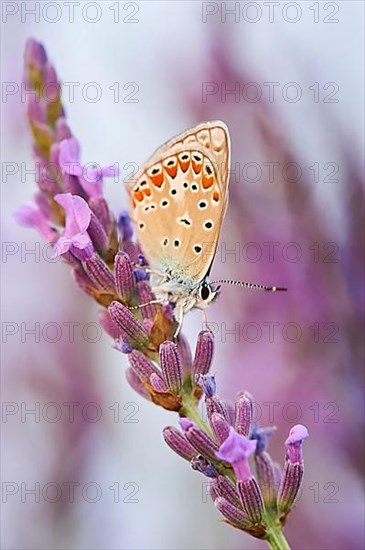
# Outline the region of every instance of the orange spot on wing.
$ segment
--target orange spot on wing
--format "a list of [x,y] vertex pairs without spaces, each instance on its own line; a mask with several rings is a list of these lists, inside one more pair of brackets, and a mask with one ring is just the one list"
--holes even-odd
[[[204,189],[208,189],[213,185],[214,181],[214,177],[211,175],[209,175],[203,174],[202,179],[202,185]],[[214,199],[214,194],[213,197]]]
[[216,191],[214,191],[213,194],[213,200],[216,202],[218,202],[220,198],[220,196],[218,192]]
[[149,188],[145,188],[143,191],[144,195],[149,196],[147,197],[151,196],[151,189]]
[[[190,156],[186,153],[184,153],[178,156],[178,161],[181,168],[184,173],[187,171],[190,165]],[[185,156],[189,157],[187,159],[183,159],[181,158]]]
[[159,188],[162,186],[164,179],[164,177],[162,171],[154,175],[151,175],[149,176],[152,182],[152,184]]
[[202,166],[202,162],[198,162],[193,159],[195,158],[192,158],[192,163],[193,169],[195,173],[195,174],[199,174],[201,172]]
[[167,173],[170,177],[175,178],[177,174],[178,166],[176,159],[175,158],[175,163],[169,166],[166,164],[164,164],[164,168]]
[[144,198],[143,193],[142,191],[137,191],[135,192],[134,193],[134,198],[139,202],[141,202],[143,199]]

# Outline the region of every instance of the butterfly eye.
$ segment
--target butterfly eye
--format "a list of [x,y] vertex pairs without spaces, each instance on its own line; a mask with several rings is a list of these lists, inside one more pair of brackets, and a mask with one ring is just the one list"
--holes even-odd
[[203,285],[201,288],[200,294],[202,299],[204,301],[208,299],[210,295],[210,290],[208,286],[209,285]]

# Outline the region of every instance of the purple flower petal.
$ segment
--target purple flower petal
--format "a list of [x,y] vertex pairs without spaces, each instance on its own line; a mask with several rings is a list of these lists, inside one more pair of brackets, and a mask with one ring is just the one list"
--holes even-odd
[[195,423],[191,420],[190,419],[185,417],[181,417],[179,420],[179,423],[181,427],[184,431],[186,431],[192,427],[196,426],[195,425]]
[[101,168],[102,177],[115,177],[119,175],[119,170],[118,166],[112,165],[108,166],[106,166]]
[[239,481],[245,481],[252,477],[248,463],[249,456],[255,451],[256,447],[257,441],[247,439],[245,436],[238,434],[231,426],[229,435],[220,447],[218,452],[216,453],[216,457],[231,464]]
[[295,463],[302,463],[302,444],[303,440],[309,436],[307,428],[305,426],[298,424],[293,427],[289,432],[289,436],[285,442],[287,449],[287,456],[290,462]]
[[195,381],[203,390],[205,394],[206,398],[210,398],[214,396],[216,392],[216,388],[215,375],[203,374],[199,373],[195,375]]
[[54,241],[57,234],[55,230],[50,227],[49,222],[47,218],[39,208],[24,205],[18,208],[14,215],[19,224],[25,227],[33,228],[37,229],[39,233],[49,241],[52,242]]
[[91,180],[91,181],[85,177],[81,176],[80,179],[79,177],[81,186],[90,198],[94,198],[95,199],[103,196],[103,182],[101,178],[96,180]]
[[44,66],[47,61],[47,55],[43,45],[38,42],[32,38],[29,38],[26,43],[25,48],[25,58],[28,63],[32,62],[36,62],[38,66]]
[[122,240],[129,240],[132,238],[133,234],[133,227],[131,219],[128,212],[127,211],[123,211],[119,217],[118,222],[118,227],[121,234]]
[[306,427],[300,424],[298,424],[291,428],[289,435],[285,442],[285,445],[289,446],[287,445],[293,444],[298,442],[300,443],[309,436],[309,435],[308,431]]
[[63,171],[69,174],[77,176],[81,175],[83,171],[82,166],[80,163],[80,149],[78,140],[75,138],[70,138],[62,141],[61,140],[60,147],[59,162]]
[[80,250],[86,249],[92,251],[92,242],[87,232],[88,227],[91,219],[91,212],[86,201],[80,197],[69,193],[55,195],[55,201],[64,208],[66,216],[66,224],[63,233],[55,245],[55,257],[68,251],[73,247]]

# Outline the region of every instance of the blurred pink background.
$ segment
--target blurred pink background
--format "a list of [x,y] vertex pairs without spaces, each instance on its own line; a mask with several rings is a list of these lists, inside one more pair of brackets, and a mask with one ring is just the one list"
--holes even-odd
[[[247,292],[226,286],[218,303],[207,311],[216,335],[217,350],[214,364],[220,397],[231,398],[243,388],[254,394],[259,422],[278,426],[270,442],[270,452],[276,460],[283,463],[285,438],[292,424],[304,423],[311,434],[304,447],[306,470],[302,495],[285,529],[290,544],[297,549],[363,549],[364,496],[363,491],[363,239],[363,4],[359,2],[280,2],[273,13],[260,2],[149,2],[79,2],[71,23],[69,9],[61,2],[36,16],[29,13],[35,2],[10,2],[3,4],[2,197],[2,339],[3,347],[2,394],[2,547],[12,549],[54,548],[133,549],[262,549],[267,546],[224,524],[206,494],[206,481],[166,447],[161,434],[164,425],[177,423],[175,416],[142,400],[125,384],[125,360],[97,324],[97,308],[74,284],[66,266],[49,260],[47,249],[34,232],[17,226],[12,215],[20,203],[29,203],[35,190],[30,141],[20,89],[24,43],[30,35],[43,43],[65,86],[63,99],[69,123],[82,145],[83,160],[121,164],[121,181],[106,183],[106,195],[116,215],[127,205],[123,179],[167,139],[202,120],[223,119],[230,129],[233,153],[230,201],[212,276],[288,286],[286,295]],[[186,316],[184,330],[193,348],[201,321],[199,312]],[[224,9],[235,9],[235,15],[224,14]],[[94,102],[95,89],[102,93]]]

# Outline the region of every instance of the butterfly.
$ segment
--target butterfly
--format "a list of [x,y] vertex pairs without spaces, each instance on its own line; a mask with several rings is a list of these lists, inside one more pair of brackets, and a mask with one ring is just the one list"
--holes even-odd
[[174,305],[174,315],[178,325],[176,337],[181,326],[184,314],[195,307],[203,310],[218,297],[221,288],[215,283],[226,283],[265,290],[281,290],[281,288],[226,280],[210,283],[208,278],[217,248],[220,232],[227,208],[230,164],[230,138],[227,126],[221,121],[205,122],[182,133],[162,145],[138,171],[128,187],[131,217],[134,223],[138,240],[150,267],[152,289],[159,302],[168,302]]

